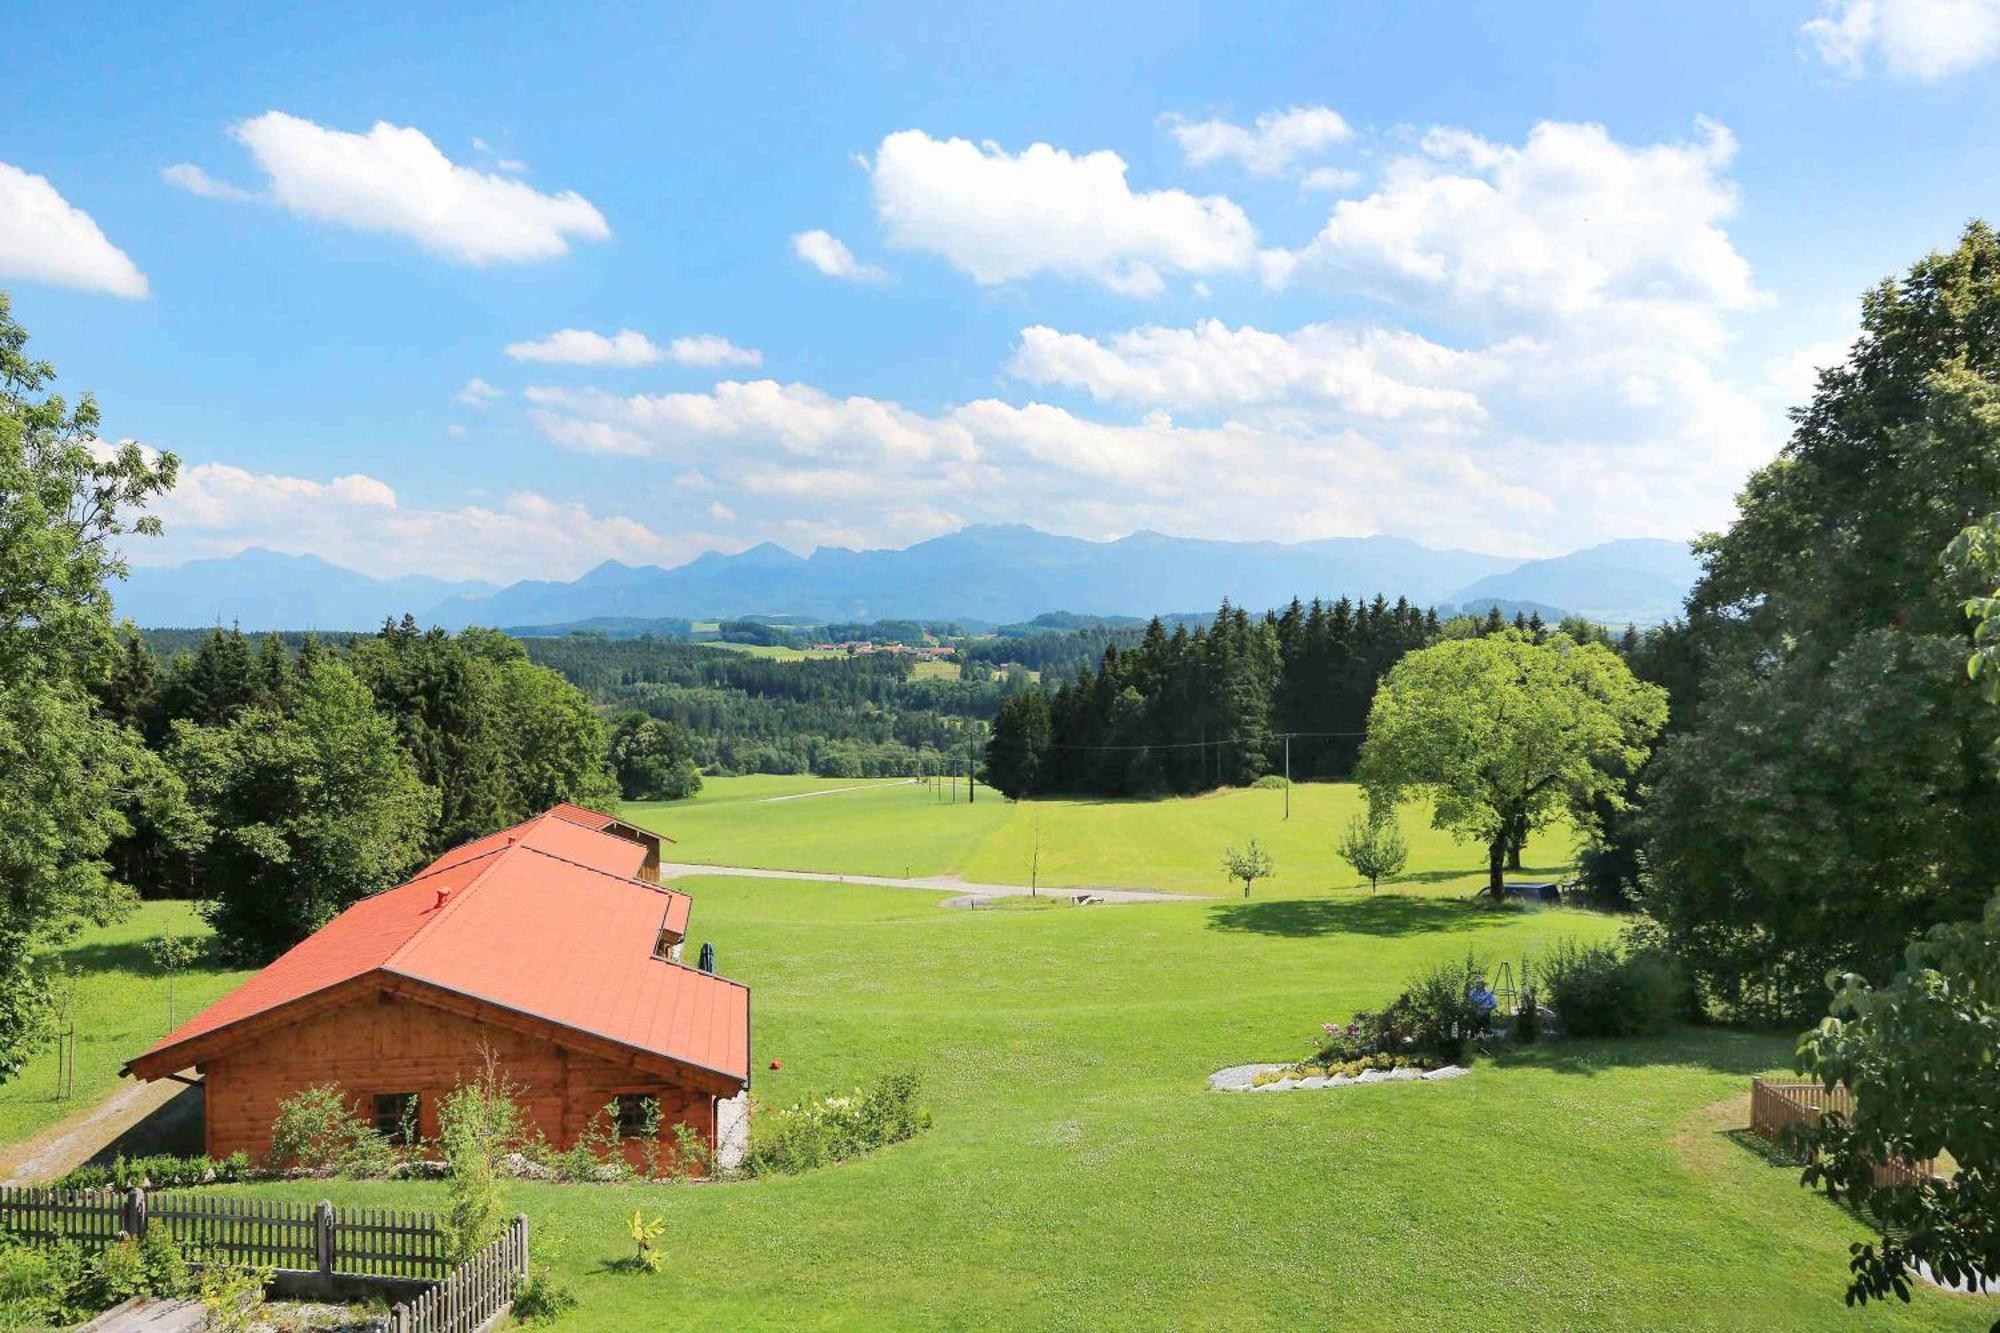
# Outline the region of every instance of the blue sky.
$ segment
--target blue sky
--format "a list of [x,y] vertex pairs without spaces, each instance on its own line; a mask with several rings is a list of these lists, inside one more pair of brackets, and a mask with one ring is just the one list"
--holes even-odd
[[1726,521],[1736,485],[1783,440],[1783,410],[1853,333],[1857,293],[1996,208],[2000,155],[2000,0],[1772,0],[1771,4],[1154,6],[696,8],[646,5],[434,11],[360,5],[304,16],[193,7],[17,9],[37,51],[0,86],[0,285],[67,389],[98,392],[110,434],[179,453],[185,478],[135,562],[164,564],[256,545],[313,553],[376,574],[567,578],[607,557],[665,563],[754,543],[900,545],[974,521],[1021,521],[1094,538],[1134,531],[1296,539],[1372,532],[1533,555],[1625,535],[1682,536]]

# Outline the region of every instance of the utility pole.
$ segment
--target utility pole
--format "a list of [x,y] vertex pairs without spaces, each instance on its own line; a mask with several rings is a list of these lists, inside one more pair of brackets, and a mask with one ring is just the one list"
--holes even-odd
[[969,805],[975,803],[975,768],[976,758],[975,735],[972,725],[968,722],[966,728],[967,760],[967,792]]
[[1291,766],[1290,765],[1290,742],[1292,737],[1290,733],[1286,733],[1284,737],[1284,813],[1283,818],[1288,821],[1290,816]]

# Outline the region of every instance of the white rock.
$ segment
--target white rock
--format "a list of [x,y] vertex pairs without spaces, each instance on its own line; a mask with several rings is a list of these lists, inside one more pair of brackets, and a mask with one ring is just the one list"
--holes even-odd
[[1356,1081],[1364,1084],[1388,1081],[1391,1075],[1391,1071],[1385,1071],[1377,1069],[1372,1069],[1361,1072]]
[[1310,1076],[1300,1081],[1297,1086],[1306,1089],[1316,1089],[1326,1087],[1327,1079],[1323,1076]]
[[1469,1073],[1469,1069],[1456,1065],[1448,1065],[1421,1075],[1426,1081],[1439,1081],[1461,1077]]
[[1334,1087],[1350,1085],[1358,1081],[1353,1076],[1343,1075],[1332,1075],[1325,1080],[1325,1086]]
[[1386,1072],[1386,1080],[1391,1081],[1407,1081],[1420,1080],[1423,1076],[1421,1071],[1408,1067],[1401,1067]]

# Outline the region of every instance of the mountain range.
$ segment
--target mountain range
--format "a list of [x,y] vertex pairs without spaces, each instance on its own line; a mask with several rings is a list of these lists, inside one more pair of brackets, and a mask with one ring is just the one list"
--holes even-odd
[[866,550],[822,547],[803,557],[768,542],[734,554],[710,552],[674,568],[607,561],[572,581],[454,582],[415,576],[380,581],[319,559],[258,549],[174,567],[138,567],[114,594],[120,613],[144,627],[197,627],[234,622],[246,629],[364,630],[408,611],[428,625],[556,626],[603,617],[714,619],[763,614],[842,621],[913,618],[1000,624],[1056,609],[1099,615],[1148,615],[1164,609],[1215,606],[1223,597],[1256,610],[1309,596],[1405,596],[1417,604],[1479,608],[1531,604],[1615,624],[1656,621],[1676,613],[1698,570],[1687,544],[1657,539],[1622,539],[1556,557],[1528,561],[1380,536],[1286,543],[1215,541],[1142,532],[1103,542],[1049,534],[1024,525],[976,525],[901,549]]

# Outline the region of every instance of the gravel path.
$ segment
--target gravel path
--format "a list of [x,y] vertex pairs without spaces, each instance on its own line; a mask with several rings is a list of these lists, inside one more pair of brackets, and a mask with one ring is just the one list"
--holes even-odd
[[[1030,896],[1029,886],[976,883],[951,875],[923,877],[899,877],[841,874],[787,869],[663,862],[659,869],[662,881],[697,875],[795,879],[952,893],[958,896],[944,906],[970,907],[979,899]],[[1054,898],[1087,896],[1110,903],[1201,901],[1205,896],[1106,886],[1071,886],[1058,889],[1042,887],[1039,895]]]
[[127,1083],[97,1103],[17,1144],[0,1149],[0,1185],[36,1184],[52,1179],[83,1163],[184,1091],[183,1084],[164,1079],[149,1083]]

